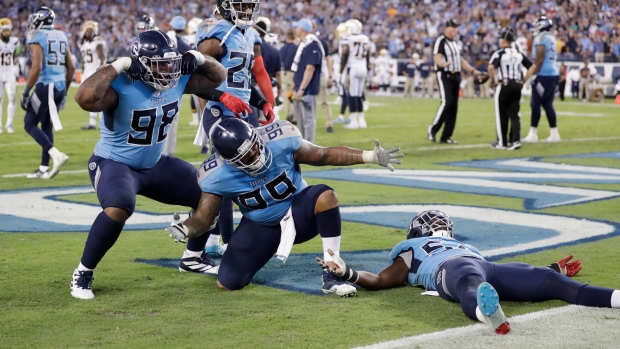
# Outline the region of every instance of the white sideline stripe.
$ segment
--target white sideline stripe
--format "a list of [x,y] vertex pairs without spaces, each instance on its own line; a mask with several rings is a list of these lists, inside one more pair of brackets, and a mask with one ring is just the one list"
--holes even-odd
[[[419,147],[417,151],[432,151],[446,149],[461,149],[484,148],[490,148],[489,143],[483,143],[485,144],[462,145],[445,145],[441,146]],[[596,141],[594,142],[603,141],[611,141],[620,140],[620,137],[598,137],[596,138],[582,138],[566,139],[562,139],[561,143],[584,142],[589,142]],[[537,144],[556,144],[554,143],[547,143],[542,141]]]
[[[18,174],[7,174],[0,176],[3,178],[15,178],[24,177],[29,174],[32,174],[30,173],[20,173]],[[85,169],[83,170],[64,170],[59,173],[63,174],[73,174],[86,173],[89,171]],[[190,164],[195,165],[199,165],[203,163],[201,162],[190,162]]]
[[412,336],[355,348],[353,349],[384,349],[407,348],[518,348],[589,348],[593,347],[606,348],[616,347],[620,340],[620,333],[616,330],[620,324],[620,309],[594,308],[572,305],[512,317],[508,319],[511,326],[511,333],[502,336],[497,335],[485,324],[480,323],[416,336]]

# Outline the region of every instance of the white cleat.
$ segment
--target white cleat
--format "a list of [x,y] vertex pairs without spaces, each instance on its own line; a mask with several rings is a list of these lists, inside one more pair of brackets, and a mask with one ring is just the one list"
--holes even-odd
[[485,321],[496,333],[501,335],[506,334],[511,330],[510,325],[505,316],[499,303],[499,297],[496,291],[492,285],[486,282],[484,282],[477,287],[477,301],[478,307]]
[[92,282],[94,279],[93,275],[93,271],[80,271],[76,268],[73,273],[70,285],[71,293],[72,296],[79,299],[91,299],[95,298],[94,294],[92,291]]
[[48,170],[44,171],[42,171],[39,169],[36,170],[36,171],[30,174],[26,175],[26,178],[31,179],[47,179],[51,178],[50,172]]
[[59,172],[61,167],[69,160],[69,157],[65,154],[59,151],[57,148],[53,147],[48,152],[51,157],[53,161],[53,166],[51,171],[50,172],[50,178],[54,177]]
[[14,129],[12,125],[7,125],[6,128],[8,134],[13,134],[15,133]]
[[333,274],[327,271],[323,271],[322,276],[323,285],[322,288],[322,292],[326,294],[335,294],[342,297],[352,297],[356,295],[357,289],[353,286],[348,284],[343,280],[339,278]]
[[365,129],[367,128],[367,124],[365,120],[364,116],[360,116],[358,119],[358,124],[360,129]]
[[538,141],[538,137],[536,134],[530,133],[524,138],[520,140],[522,141],[520,142],[525,143],[537,143]]
[[365,100],[363,102],[363,111],[365,112],[369,110],[370,105],[369,101]]

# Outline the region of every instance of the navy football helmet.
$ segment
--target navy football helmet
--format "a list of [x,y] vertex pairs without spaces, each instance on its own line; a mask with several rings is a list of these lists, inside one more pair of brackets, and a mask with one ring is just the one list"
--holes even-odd
[[260,10],[260,0],[217,0],[216,5],[216,12],[220,14],[225,19],[234,23],[238,28],[245,29],[252,27],[257,21]]
[[534,24],[533,29],[532,27],[532,32],[535,36],[543,32],[550,32],[553,26],[553,21],[545,16],[541,16]]
[[147,72],[142,80],[153,87],[158,90],[164,90],[177,86],[179,80],[181,76],[181,64],[182,56],[178,51],[176,43],[170,39],[170,37],[160,30],[148,30],[139,34],[134,40],[131,46],[131,59],[139,62],[145,67]]
[[147,30],[151,30],[155,29],[155,23],[153,17],[151,17],[147,15],[142,15],[138,20],[138,21],[135,28],[136,34]]
[[266,172],[269,168],[272,162],[272,154],[262,138],[252,126],[242,120],[232,117],[222,117],[210,128],[209,137],[213,149],[230,165],[247,173],[252,176],[257,176]]
[[40,29],[53,29],[55,21],[55,14],[53,10],[45,6],[42,6],[35,11],[30,15],[28,19],[28,23],[27,27],[28,31],[32,31]]
[[407,239],[434,236],[453,238],[453,222],[447,214],[439,210],[428,210],[419,213],[411,222],[407,234]]

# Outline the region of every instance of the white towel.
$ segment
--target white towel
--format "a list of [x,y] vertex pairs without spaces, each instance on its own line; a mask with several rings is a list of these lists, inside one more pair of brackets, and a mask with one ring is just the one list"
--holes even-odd
[[49,112],[52,123],[55,131],[57,131],[62,130],[62,126],[60,121],[58,112],[57,107],[54,100],[54,82],[51,82],[48,87],[49,88],[48,93],[48,100]]
[[299,60],[300,62],[301,55],[306,46],[307,46],[314,41],[318,43],[319,48],[322,54],[322,57],[325,57],[323,46],[321,42],[316,35],[312,34],[308,34],[306,37],[299,45],[295,55],[293,65],[292,63],[291,70],[294,72],[296,72],[298,68]]
[[293,217],[292,212],[292,208],[290,208],[280,222],[281,230],[281,236],[280,243],[276,252],[276,257],[281,260],[285,263],[292,249],[295,239],[296,235],[296,231]]
[[204,130],[203,124],[202,123],[203,113],[201,113],[199,124],[196,136],[194,141],[193,144],[201,147],[206,145],[208,141],[208,136]]
[[428,296],[439,296],[439,293],[436,291],[424,291],[426,292],[422,292],[421,295]]

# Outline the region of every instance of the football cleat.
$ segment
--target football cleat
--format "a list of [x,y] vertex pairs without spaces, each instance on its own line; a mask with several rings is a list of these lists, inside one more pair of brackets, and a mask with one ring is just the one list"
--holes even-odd
[[96,130],[96,126],[94,125],[89,125],[91,124],[84,126],[81,127],[82,130]]
[[363,129],[367,128],[367,124],[365,118],[363,114],[362,113],[359,117],[358,115],[358,122],[359,128]]
[[345,120],[343,115],[339,115],[336,119],[333,120],[333,123],[336,124],[341,124],[345,123]]
[[365,100],[363,102],[363,111],[365,112],[369,110],[370,105],[369,101]]
[[335,275],[325,270],[322,273],[322,281],[323,283],[322,288],[322,292],[326,294],[335,294],[342,297],[351,297],[356,295],[357,289],[353,286],[346,283],[346,282]]
[[47,179],[51,178],[50,173],[48,170],[44,171],[37,169],[36,171],[31,174],[29,174],[25,177],[27,178],[32,179]]
[[496,149],[501,149],[503,150],[507,148],[505,147],[496,140],[497,141],[492,142],[489,144],[491,148]]
[[512,143],[509,143],[506,149],[509,150],[515,150],[520,148],[521,147],[521,143],[520,141],[516,141]]
[[440,143],[445,144],[458,144],[458,141],[452,139],[448,139],[446,140],[440,140]]
[[511,330],[510,325],[505,316],[499,303],[499,297],[496,291],[492,285],[486,282],[482,282],[478,287],[477,292],[477,302],[479,310],[480,310],[485,321],[496,333],[501,335],[506,334]]
[[209,256],[216,258],[221,258],[225,252],[227,248],[227,244],[219,243],[217,244],[219,245],[207,246],[205,247],[204,252]]
[[219,269],[219,265],[217,265],[203,252],[200,257],[192,257],[182,258],[179,264],[179,272],[192,272],[213,275],[217,275]]
[[65,154],[61,152],[56,148],[52,147],[48,152],[51,157],[53,161],[53,166],[51,171],[50,172],[50,178],[54,177],[60,170],[60,169],[69,159],[69,157]]
[[434,134],[432,132],[432,125],[428,127],[427,132],[427,136],[429,141],[436,142],[436,138]]
[[525,138],[521,139],[521,142],[526,143],[537,143],[538,141],[538,137],[537,135],[533,133],[529,133]]
[[16,133],[15,132],[14,129],[12,125],[7,125],[6,128],[7,133],[12,134]]
[[94,279],[93,275],[93,271],[80,271],[76,268],[73,273],[70,285],[71,293],[72,296],[79,299],[91,299],[95,298],[94,294],[92,291],[92,282]]

